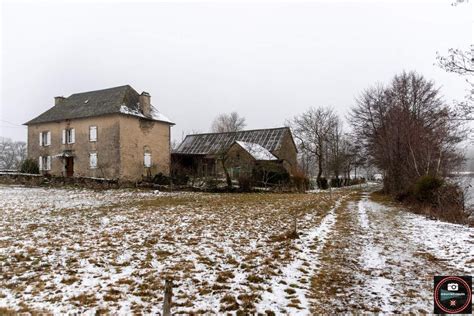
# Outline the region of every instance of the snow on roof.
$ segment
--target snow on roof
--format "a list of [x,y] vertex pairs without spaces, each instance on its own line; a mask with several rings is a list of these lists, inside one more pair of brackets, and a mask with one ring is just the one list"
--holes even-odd
[[260,145],[255,143],[237,141],[235,142],[239,145],[245,150],[254,158],[257,160],[278,160],[278,158],[276,157],[269,151]]
[[151,107],[151,111],[150,116],[145,116],[142,112],[137,109],[133,109],[125,105],[122,105],[120,109],[120,113],[130,115],[151,119],[168,123],[173,124],[174,124],[172,121],[152,106]]

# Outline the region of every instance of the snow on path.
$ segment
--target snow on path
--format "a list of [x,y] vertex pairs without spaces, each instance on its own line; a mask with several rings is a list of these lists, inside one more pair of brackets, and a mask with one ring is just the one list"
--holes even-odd
[[466,226],[427,219],[423,216],[406,211],[400,207],[388,206],[369,200],[366,193],[358,203],[358,215],[365,241],[362,254],[362,269],[367,272],[366,282],[378,303],[377,305],[384,313],[427,312],[431,310],[430,301],[432,297],[432,278],[436,275],[459,275],[463,274],[472,275],[474,271],[474,229]]
[[311,311],[315,314],[324,314],[331,310],[337,314],[353,313],[357,314],[368,313],[399,314],[427,314],[433,312],[433,277],[437,275],[472,275],[474,260],[474,228],[427,219],[423,216],[407,212],[401,207],[386,205],[370,200],[368,191],[336,211],[337,221],[327,239],[324,251],[319,254],[319,267],[312,279],[311,291],[307,294],[311,299]]
[[366,240],[362,255],[363,263],[364,268],[371,271],[371,276],[368,280],[371,292],[381,298],[381,306],[378,306],[385,312],[392,312],[393,310],[390,304],[390,299],[392,295],[393,289],[391,280],[381,275],[381,272],[387,268],[385,263],[386,259],[381,252],[381,250],[374,242],[373,230],[374,228],[370,225],[367,213],[367,209],[373,207],[375,203],[369,201],[367,193],[359,202],[357,206],[360,224],[365,234]]
[[[299,252],[294,260],[282,269],[282,274],[275,277],[270,281],[272,292],[264,292],[262,295],[262,300],[257,306],[257,311],[263,312],[267,310],[279,311],[284,310],[286,314],[295,315],[310,315],[310,305],[306,296],[307,290],[307,285],[302,284],[301,280],[306,275],[301,271],[305,263],[310,263],[310,266],[304,269],[311,271],[305,274],[311,276],[318,267],[319,255],[323,248],[326,240],[336,221],[335,210],[340,206],[341,202],[344,197],[340,197],[318,226],[309,231],[305,236],[300,237],[300,247]],[[295,307],[289,307],[290,302],[286,291],[290,285],[297,285],[297,287],[292,287],[300,303],[299,308]],[[317,245],[314,249],[315,243]]]

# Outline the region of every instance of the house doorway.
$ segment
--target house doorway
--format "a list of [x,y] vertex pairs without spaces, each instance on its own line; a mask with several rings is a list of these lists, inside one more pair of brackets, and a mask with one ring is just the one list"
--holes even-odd
[[72,177],[74,173],[74,158],[72,157],[65,157],[65,164],[66,176],[68,177]]

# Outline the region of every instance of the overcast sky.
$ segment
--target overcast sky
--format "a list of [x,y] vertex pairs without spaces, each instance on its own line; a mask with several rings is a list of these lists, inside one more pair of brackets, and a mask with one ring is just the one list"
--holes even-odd
[[173,139],[180,140],[183,133],[194,131],[207,132],[217,113],[237,111],[247,119],[248,129],[282,126],[286,120],[312,106],[328,105],[334,107],[343,116],[354,103],[354,99],[361,91],[377,82],[388,82],[393,75],[404,70],[415,70],[436,82],[448,102],[465,97],[467,85],[462,79],[435,66],[437,51],[444,53],[451,47],[467,49],[472,41],[472,3],[451,7],[452,0],[410,1],[378,1],[260,2],[178,2],[174,3],[156,2],[56,2],[4,2],[1,9],[1,91],[0,136],[26,141],[26,128],[20,125],[52,107],[56,96],[129,84],[139,92],[148,91],[152,97],[152,104],[176,123],[172,130]]

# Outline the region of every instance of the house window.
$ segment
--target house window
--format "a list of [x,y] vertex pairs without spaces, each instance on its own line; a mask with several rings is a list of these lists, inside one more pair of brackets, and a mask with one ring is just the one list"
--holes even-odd
[[144,165],[146,168],[150,168],[152,164],[151,155],[151,153],[145,153],[144,156]]
[[39,145],[42,146],[47,146],[51,145],[51,132],[49,131],[39,132]]
[[62,135],[62,143],[65,144],[71,144],[75,143],[75,129],[73,128],[69,129],[64,129]]
[[41,156],[40,155],[38,163],[40,172],[41,171],[47,171],[51,170],[51,156]]
[[90,169],[95,169],[97,168],[97,164],[98,160],[97,157],[97,153],[90,153],[89,155],[89,159]]
[[97,140],[97,126],[90,126],[89,131],[89,141],[92,142],[96,142]]

